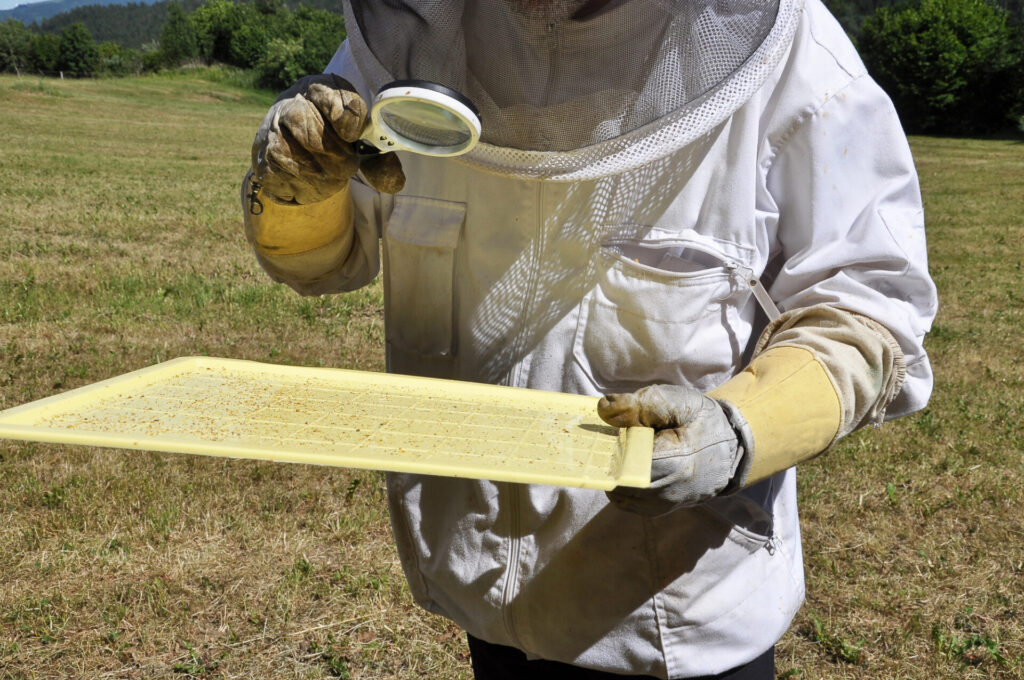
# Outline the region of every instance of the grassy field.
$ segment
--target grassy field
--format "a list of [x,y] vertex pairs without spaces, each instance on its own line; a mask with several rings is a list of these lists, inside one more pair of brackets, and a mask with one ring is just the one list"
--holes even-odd
[[[381,477],[376,473],[3,441],[0,452],[0,678],[468,678],[465,643],[456,628],[413,607],[391,544]],[[383,369],[380,286],[325,299],[303,299],[269,281],[256,265],[240,233],[236,188],[248,162],[248,144],[271,97],[231,86],[226,78],[196,76],[71,82],[0,77],[0,402],[1,409],[177,356],[203,354],[287,363]],[[936,394],[926,412],[857,435],[801,470],[808,603],[778,649],[780,678],[1024,678],[1024,504],[1022,498],[1024,379],[1017,339],[1023,322],[1024,146],[1020,142],[912,139],[925,193],[933,273],[940,288],[942,310],[928,344],[936,372]]]

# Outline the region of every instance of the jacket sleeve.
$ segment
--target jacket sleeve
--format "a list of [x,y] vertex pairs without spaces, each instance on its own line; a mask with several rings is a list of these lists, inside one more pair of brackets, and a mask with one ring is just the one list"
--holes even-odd
[[[295,206],[277,204],[264,197],[253,196],[250,171],[242,182],[241,201],[245,234],[261,266],[274,281],[285,283],[302,295],[317,295],[354,290],[371,282],[380,269],[378,228],[381,200],[379,193],[356,179],[351,180],[348,188],[321,202],[309,205]],[[254,209],[254,198],[259,202]]]
[[[383,198],[381,194],[356,177],[350,181],[348,188],[322,202],[306,206],[289,206],[277,204],[256,195],[261,205],[253,210],[251,172],[243,179],[241,200],[245,233],[255,252],[258,262],[274,281],[285,283],[302,295],[317,295],[354,290],[371,282],[380,270],[379,241]],[[365,99],[368,95],[363,79],[357,70],[346,42],[341,45],[325,71],[337,74],[354,84]]]
[[[937,309],[936,289],[928,273],[923,214],[918,179],[908,143],[889,98],[867,75],[861,75],[803,116],[776,141],[771,164],[766,176],[769,209],[777,215],[775,277],[769,291],[785,314],[762,335],[758,351],[770,346],[791,345],[810,349],[824,365],[843,405],[841,435],[869,421],[899,416],[923,408],[931,393],[932,373],[922,342]],[[838,311],[824,314],[819,306]]]

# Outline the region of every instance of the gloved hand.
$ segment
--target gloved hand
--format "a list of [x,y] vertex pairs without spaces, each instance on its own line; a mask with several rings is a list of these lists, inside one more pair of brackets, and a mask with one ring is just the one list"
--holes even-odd
[[306,205],[324,200],[346,187],[349,179],[359,170],[374,188],[387,193],[397,193],[404,185],[405,179],[399,159],[394,153],[379,154],[360,161],[354,146],[366,125],[367,105],[350,83],[332,73],[304,77],[280,95],[263,120],[252,145],[252,165],[255,182],[259,185],[262,195],[278,203]]
[[656,429],[651,474],[651,486],[647,489],[619,487],[608,493],[609,499],[621,509],[647,516],[658,516],[680,507],[697,504],[730,489],[746,451],[746,447],[721,403],[689,387],[673,385],[652,385],[631,393],[606,395],[598,404],[598,414],[609,424],[620,427],[647,426]]

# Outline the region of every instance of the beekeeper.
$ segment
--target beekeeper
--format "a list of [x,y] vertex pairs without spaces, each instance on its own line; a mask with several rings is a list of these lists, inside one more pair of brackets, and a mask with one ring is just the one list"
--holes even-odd
[[[387,366],[390,371],[592,395],[602,417],[613,425],[645,424],[657,428],[651,488],[604,492],[400,474],[387,476],[395,540],[415,600],[466,629],[477,677],[564,677],[565,664],[595,672],[668,678],[773,676],[773,649],[799,607],[804,593],[794,465],[817,455],[854,429],[919,410],[928,400],[933,377],[921,341],[936,311],[936,292],[928,274],[919,185],[906,140],[889,99],[871,79],[844,33],[819,0],[656,0],[346,1],[348,36],[323,75],[303,79],[272,106],[255,138],[252,169],[241,190],[246,233],[269,276],[308,296],[357,289],[384,271]],[[455,159],[404,153],[362,158],[353,149],[366,123],[367,103],[388,81],[428,79],[461,93],[478,107],[484,130],[478,147]]]

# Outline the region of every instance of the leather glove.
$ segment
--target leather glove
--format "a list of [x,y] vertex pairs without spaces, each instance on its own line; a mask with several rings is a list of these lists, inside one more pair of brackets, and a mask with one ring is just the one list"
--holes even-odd
[[697,504],[717,495],[738,488],[733,483],[747,449],[726,411],[727,406],[689,387],[673,385],[652,385],[632,393],[607,395],[598,402],[598,414],[609,424],[620,427],[645,426],[655,428],[655,433],[650,488],[618,487],[608,493],[609,499],[621,509],[646,516],[657,516],[681,507]]
[[347,186],[348,180],[361,170],[367,181],[377,190],[396,194],[404,185],[405,179],[399,159],[394,153],[379,154],[360,160],[353,144],[359,140],[367,120],[367,105],[350,83],[332,73],[304,77],[281,95],[265,116],[252,145],[252,164],[254,180],[264,196],[278,203],[307,205],[325,200]]

